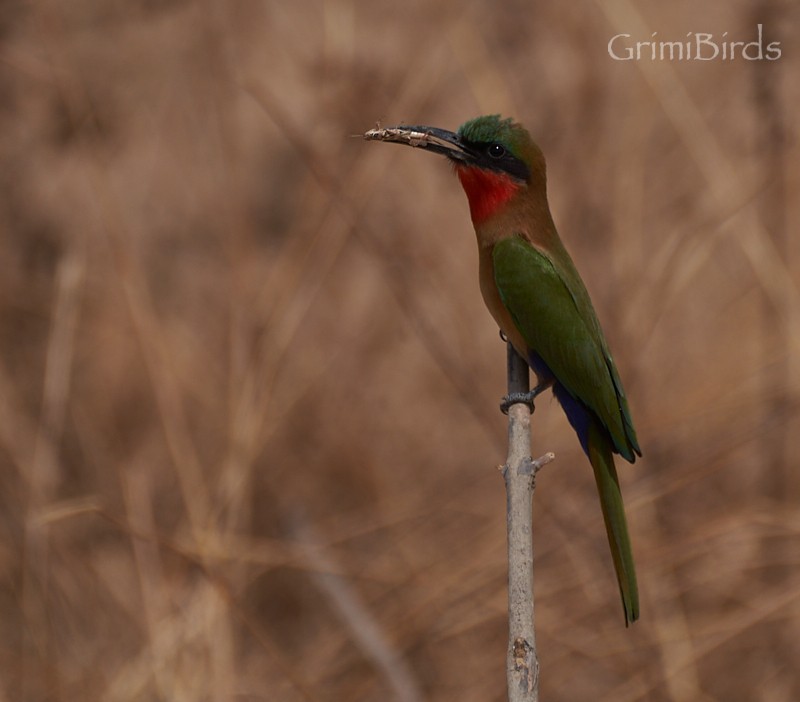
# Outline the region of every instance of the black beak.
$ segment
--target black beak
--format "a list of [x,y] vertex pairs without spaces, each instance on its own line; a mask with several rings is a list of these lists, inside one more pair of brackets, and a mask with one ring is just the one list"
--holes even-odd
[[364,134],[364,139],[406,144],[416,148],[421,148],[436,153],[441,154],[454,161],[465,162],[473,161],[476,157],[456,133],[434,127],[400,125],[395,127],[381,128],[370,130]]

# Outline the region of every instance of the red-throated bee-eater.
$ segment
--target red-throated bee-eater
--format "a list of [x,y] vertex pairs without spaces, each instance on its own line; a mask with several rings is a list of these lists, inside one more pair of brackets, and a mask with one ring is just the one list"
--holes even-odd
[[621,493],[613,458],[615,452],[632,463],[641,453],[623,387],[584,283],[557,233],[547,202],[545,158],[524,127],[496,115],[479,117],[463,124],[456,133],[426,126],[403,126],[371,130],[364,135],[368,139],[403,143],[447,156],[451,162],[467,196],[478,243],[480,288],[486,305],[503,333],[536,374],[538,384],[527,396],[506,398],[506,404],[531,400],[541,391],[551,386],[593,467],[627,624],[639,617],[638,589]]

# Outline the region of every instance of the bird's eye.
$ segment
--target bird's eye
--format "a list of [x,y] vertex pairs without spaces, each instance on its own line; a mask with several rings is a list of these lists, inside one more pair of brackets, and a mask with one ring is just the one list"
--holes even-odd
[[491,144],[488,149],[488,154],[493,158],[497,159],[502,158],[506,154],[506,150],[502,145],[498,144]]

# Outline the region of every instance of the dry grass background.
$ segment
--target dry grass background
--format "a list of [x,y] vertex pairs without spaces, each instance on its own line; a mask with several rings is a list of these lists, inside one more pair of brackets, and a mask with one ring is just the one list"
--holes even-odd
[[[549,158],[551,207],[591,291],[628,389],[645,457],[621,468],[641,582],[642,620],[625,631],[590,470],[558,406],[541,400],[534,421],[535,451],[555,450],[558,459],[541,474],[536,495],[537,622],[544,700],[800,700],[800,476],[797,454],[800,425],[800,198],[798,4],[591,2],[356,3],[351,0],[229,3],[171,0],[8,2],[0,5],[0,684],[0,700],[502,700],[506,627],[504,492],[496,467],[504,458],[505,422],[495,407],[504,387],[504,349],[478,295],[474,241],[464,196],[441,158],[349,138],[383,119],[455,127],[468,117],[493,112],[514,115],[529,126]],[[605,46],[616,32],[678,40],[689,31],[749,39],[759,20],[784,49],[779,62],[613,62]]]

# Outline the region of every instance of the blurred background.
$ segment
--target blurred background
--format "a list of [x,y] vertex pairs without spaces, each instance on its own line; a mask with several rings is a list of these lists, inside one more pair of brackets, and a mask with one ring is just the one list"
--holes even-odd
[[[443,158],[353,138],[376,124],[421,123],[452,129],[478,114],[503,113],[526,124],[548,157],[550,202],[556,222],[590,290],[626,386],[645,455],[633,467],[619,460],[642,594],[641,621],[626,631],[591,471],[560,409],[548,395],[539,400],[533,424],[534,456],[553,450],[557,457],[538,477],[535,499],[536,619],[543,700],[800,700],[800,474],[797,456],[800,427],[800,143],[798,139],[800,9],[794,2],[577,2],[360,3],[349,0],[278,2],[7,0],[0,11],[0,701],[109,700],[501,700],[505,698],[506,598],[505,493],[497,467],[505,460],[506,423],[496,406],[505,389],[505,349],[477,291],[477,253],[465,198]],[[780,41],[780,60],[616,61],[608,54],[609,39],[684,41],[689,32],[710,32],[716,41],[753,41],[761,23],[764,43]]]

